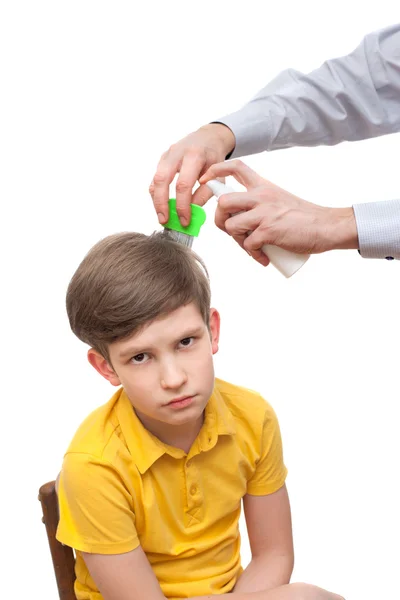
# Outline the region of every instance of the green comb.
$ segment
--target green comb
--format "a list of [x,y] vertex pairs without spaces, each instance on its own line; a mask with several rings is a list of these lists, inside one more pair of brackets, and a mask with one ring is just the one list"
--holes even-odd
[[167,223],[163,224],[165,234],[171,239],[181,244],[190,248],[192,247],[194,237],[198,237],[200,230],[206,219],[206,214],[203,208],[195,204],[191,204],[191,219],[189,225],[184,227],[180,222],[176,208],[176,199],[169,199],[169,218]]

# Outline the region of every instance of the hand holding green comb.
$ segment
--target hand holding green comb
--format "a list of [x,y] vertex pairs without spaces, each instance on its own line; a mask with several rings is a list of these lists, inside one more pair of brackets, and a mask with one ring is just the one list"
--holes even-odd
[[198,237],[200,230],[206,219],[206,214],[203,208],[195,204],[191,204],[191,219],[189,225],[185,227],[181,224],[176,208],[176,199],[169,199],[169,219],[163,226],[165,235],[177,242],[190,248],[192,247],[194,237]]

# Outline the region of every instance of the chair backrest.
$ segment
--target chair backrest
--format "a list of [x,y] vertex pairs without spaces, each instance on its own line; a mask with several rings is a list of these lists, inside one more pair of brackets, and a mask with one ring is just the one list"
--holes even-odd
[[75,573],[74,569],[75,563],[75,558],[72,548],[64,545],[56,539],[56,532],[59,519],[58,502],[55,484],[55,480],[41,486],[39,492],[39,499],[42,506],[43,516],[42,520],[45,525],[56,579],[60,600],[76,600],[74,589]]

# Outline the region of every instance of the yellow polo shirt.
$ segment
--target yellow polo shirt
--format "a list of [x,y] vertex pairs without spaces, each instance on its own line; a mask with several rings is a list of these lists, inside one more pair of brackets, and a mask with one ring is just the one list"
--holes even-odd
[[78,600],[102,600],[79,552],[110,554],[126,553],[141,545],[167,598],[171,599],[227,593],[232,589],[241,572],[239,522],[242,498],[245,494],[266,495],[275,492],[284,485],[287,471],[283,462],[281,437],[278,422],[273,409],[258,393],[216,379],[213,393],[206,407],[204,424],[189,453],[165,444],[146,430],[137,417],[123,389],[119,389],[109,402],[92,413],[79,428],[64,458],[59,488],[60,518],[56,539],[77,550],[75,590]]

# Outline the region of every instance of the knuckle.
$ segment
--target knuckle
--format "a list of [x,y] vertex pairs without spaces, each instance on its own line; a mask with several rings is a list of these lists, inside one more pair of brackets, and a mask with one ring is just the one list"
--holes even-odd
[[191,185],[186,181],[184,180],[178,180],[177,184],[176,185],[176,189],[178,193],[185,193],[192,189]]
[[223,196],[222,194],[218,200],[218,203],[219,207],[223,209],[226,208],[227,202],[228,202],[226,193],[225,195],[224,193]]
[[244,248],[248,251],[251,252],[255,250],[257,245],[255,243],[254,238],[248,237],[244,240],[243,244]]
[[189,158],[196,158],[204,154],[204,148],[200,147],[202,146],[192,146],[187,149],[185,153]]
[[176,153],[179,149],[179,142],[175,142],[177,143],[172,144],[169,148],[165,154],[165,156],[169,155],[170,154]]
[[244,246],[246,250],[253,252],[260,250],[260,249],[265,243],[261,237],[253,233],[249,236],[245,238],[244,242]]
[[234,224],[233,224],[231,220],[228,219],[225,223],[225,228],[227,232],[231,235],[235,230]]
[[152,184],[154,188],[154,186],[158,186],[166,184],[168,180],[167,172],[163,170],[158,170],[155,175]]

